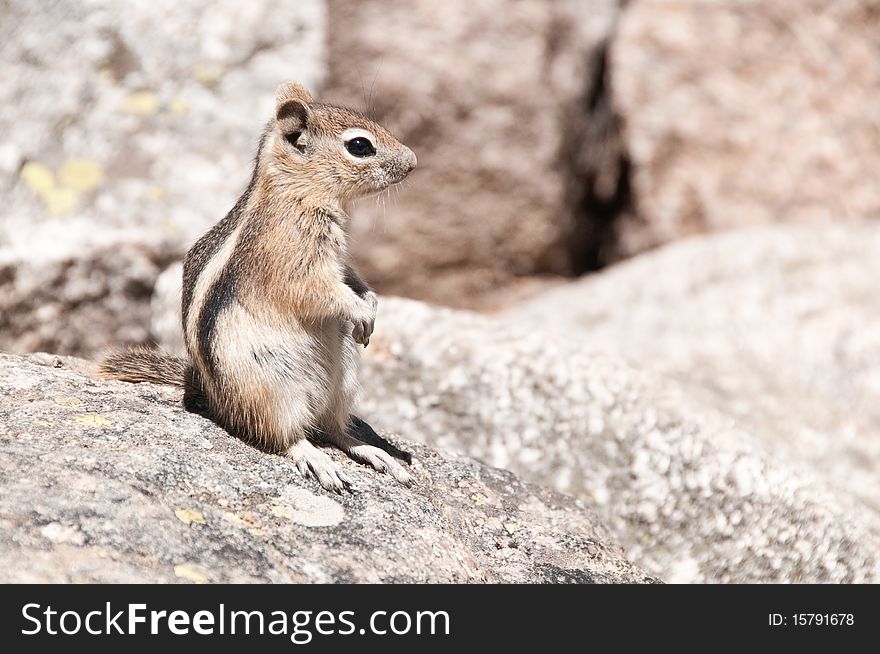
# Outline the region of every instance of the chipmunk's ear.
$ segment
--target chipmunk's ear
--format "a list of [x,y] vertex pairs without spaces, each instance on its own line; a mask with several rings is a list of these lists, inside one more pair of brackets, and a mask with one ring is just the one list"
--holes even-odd
[[279,86],[276,92],[276,120],[280,130],[288,141],[295,145],[300,135],[306,128],[311,117],[311,111],[308,105],[313,102],[313,98],[304,87],[297,83],[289,82]]
[[314,99],[305,87],[298,83],[294,82],[285,82],[278,86],[276,90],[276,104],[279,106],[288,100],[298,100],[307,105],[313,103]]

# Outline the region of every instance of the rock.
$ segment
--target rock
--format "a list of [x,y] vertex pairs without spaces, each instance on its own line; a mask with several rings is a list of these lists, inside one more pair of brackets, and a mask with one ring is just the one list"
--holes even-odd
[[2,582],[649,582],[655,580],[627,562],[593,513],[578,501],[523,482],[510,473],[385,435],[385,445],[410,458],[418,483],[408,489],[331,451],[357,483],[357,493],[340,496],[325,492],[313,481],[305,481],[284,458],[265,454],[232,437],[205,418],[183,410],[178,392],[170,387],[94,381],[87,376],[89,362],[47,355],[24,357],[0,353],[0,569]]
[[859,582],[880,580],[880,522],[877,511],[829,475],[773,450],[768,439],[773,429],[738,423],[731,414],[704,402],[678,381],[627,365],[618,354],[594,351],[587,330],[560,335],[536,329],[523,320],[495,319],[430,307],[411,301],[382,298],[376,330],[364,357],[362,414],[374,425],[393,425],[401,434],[446,449],[457,450],[589,501],[637,563],[665,580],[683,582]]
[[181,303],[183,266],[181,262],[177,262],[162,272],[157,279],[150,307],[150,332],[155,341],[168,351],[178,355],[183,356],[186,352],[182,329]]
[[880,25],[876,0],[792,0],[707,3],[701,0],[642,0],[626,4],[613,42],[610,70],[614,106],[624,121],[623,141],[631,164],[631,187],[638,210],[616,225],[618,257],[629,255],[655,245],[704,231],[781,222],[820,224],[880,217],[880,189],[874,173],[880,164],[880,132],[875,109],[880,101],[880,58],[875,37]]
[[56,233],[57,240],[48,241],[40,248],[0,248],[0,348],[25,352],[49,349],[65,352],[99,352],[117,344],[149,341],[150,300],[156,278],[167,261],[169,247],[166,239],[143,233],[132,233],[115,242],[117,235],[94,235],[90,244],[76,243],[81,237],[76,226],[63,225]]
[[[0,25],[0,56],[5,80],[0,90],[0,190],[5,198],[0,230],[0,265],[25,269],[11,276],[7,269],[0,276],[0,315],[9,316],[0,347],[21,351],[44,349],[91,355],[97,348],[144,337],[149,291],[128,292],[131,286],[151,288],[159,271],[187,248],[191,241],[228,211],[247,182],[258,135],[271,110],[275,85],[292,76],[313,87],[324,78],[324,1],[304,0],[294,3],[271,0],[242,4],[232,1],[180,3],[166,0],[143,3],[97,2],[48,4],[13,0],[4,4],[4,19]],[[69,320],[46,317],[20,299],[29,295],[32,280],[50,280]],[[94,316],[99,300],[106,319],[98,328]],[[114,245],[112,261],[106,261],[108,242]],[[94,288],[78,303],[84,286]],[[43,337],[30,333],[38,323]]]
[[588,128],[588,99],[597,81],[594,74],[595,59],[602,53],[617,10],[617,0],[518,2],[452,0],[439,4],[432,0],[408,2],[329,0],[329,76],[325,94],[330,99],[359,107],[366,103],[420,158],[407,190],[376,203],[366,202],[354,211],[352,252],[363,275],[383,293],[404,295],[457,306],[493,305],[496,294],[522,276],[544,273],[568,274],[581,265],[576,259],[579,211],[570,186],[578,184],[573,148]]
[[[878,482],[873,472],[880,458],[877,405],[880,344],[871,328],[880,318],[872,284],[879,274],[880,228],[867,224],[825,228],[773,227],[687,240],[554,290],[490,319],[387,297],[381,299],[376,331],[363,357],[364,415],[375,425],[392,425],[406,437],[468,454],[590,501],[639,564],[665,580],[723,582],[854,581],[878,578]],[[167,324],[160,342],[179,351],[179,269],[163,273],[165,292],[154,297],[154,324]]]
[[501,319],[525,330],[534,330],[584,342],[592,349],[619,353],[635,366],[672,378],[692,396],[721,410],[751,431],[763,447],[860,499],[872,512],[880,511],[880,481],[875,470],[880,461],[880,335],[874,326],[880,323],[880,300],[875,283],[880,277],[880,225],[869,223],[823,227],[776,226],[691,238],[636,258],[507,310]]

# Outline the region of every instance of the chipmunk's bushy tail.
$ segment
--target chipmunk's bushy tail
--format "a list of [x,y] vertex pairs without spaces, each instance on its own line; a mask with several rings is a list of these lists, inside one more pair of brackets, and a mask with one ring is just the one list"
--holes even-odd
[[126,350],[114,352],[104,357],[99,364],[99,376],[103,379],[110,379],[136,383],[147,382],[187,387],[193,375],[192,365],[188,359],[174,356],[156,348],[141,347],[130,347]]
[[209,402],[200,375],[187,358],[174,356],[157,348],[138,346],[109,354],[100,361],[98,368],[98,375],[101,379],[122,381],[135,383],[146,382],[173,385],[184,389],[184,404],[188,410],[210,416]]

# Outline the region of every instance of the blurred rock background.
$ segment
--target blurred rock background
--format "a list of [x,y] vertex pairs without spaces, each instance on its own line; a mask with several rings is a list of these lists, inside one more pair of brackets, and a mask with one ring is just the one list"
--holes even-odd
[[642,567],[666,580],[681,581],[859,581],[880,579],[880,444],[880,303],[876,285],[880,255],[880,0],[444,0],[319,0],[236,2],[74,2],[49,5],[10,0],[0,3],[0,186],[6,201],[0,216],[0,349],[92,356],[107,347],[152,340],[176,348],[179,269],[173,265],[196,237],[226,212],[247,182],[252,154],[279,80],[298,78],[324,99],[368,110],[417,151],[420,166],[404,187],[357,207],[352,226],[356,266],[381,293],[490,314],[491,319],[383,298],[375,341],[365,353],[365,417],[405,436],[467,453],[587,500]]
[[112,1],[41,3],[15,0],[0,4],[0,57],[5,75],[0,87],[0,185],[6,201],[0,221],[0,347],[12,350],[92,354],[113,343],[148,339],[149,299],[159,271],[184,253],[190,243],[228,210],[244,187],[259,132],[271,112],[277,80],[295,77],[316,87],[326,74],[324,39],[326,8],[320,0],[239,3],[234,1],[181,3],[169,0],[145,3]]

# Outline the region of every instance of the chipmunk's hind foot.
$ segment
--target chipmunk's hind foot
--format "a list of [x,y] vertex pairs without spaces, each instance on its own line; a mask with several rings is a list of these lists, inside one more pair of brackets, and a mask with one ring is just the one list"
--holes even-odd
[[380,472],[388,474],[403,485],[408,486],[413,483],[414,478],[396,458],[382,449],[368,444],[346,433],[340,433],[326,436],[329,441],[344,452],[351,458]]
[[303,438],[289,448],[286,454],[294,463],[301,474],[306,478],[314,476],[324,489],[338,493],[352,490],[353,482],[331,458],[307,439]]

